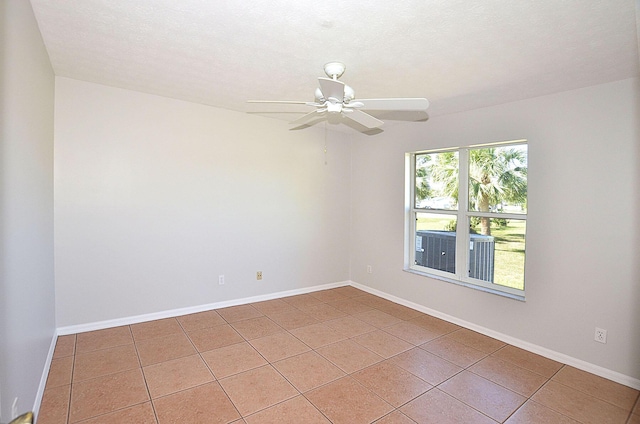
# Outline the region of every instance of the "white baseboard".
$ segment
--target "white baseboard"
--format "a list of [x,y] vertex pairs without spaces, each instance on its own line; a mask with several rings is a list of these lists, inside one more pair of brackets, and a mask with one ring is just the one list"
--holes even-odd
[[210,310],[281,298],[282,297],[304,294],[327,289],[350,285],[351,281],[338,282],[308,287],[261,295],[213,303],[152,313],[84,324],[61,327],[57,328],[57,335],[63,335],[74,334],[127,325],[167,318],[171,318],[179,316]]
[[34,402],[34,405],[32,410],[36,419],[39,415],[39,411],[42,401],[50,368],[54,353],[57,340],[57,330],[53,336],[51,342],[50,347],[45,363],[43,371],[36,395]]
[[638,390],[640,390],[640,379],[635,378],[570,356],[565,354],[548,349],[492,330],[457,318],[432,309],[369,287],[349,280],[349,285],[383,298],[410,308],[444,320],[488,336],[528,351],[599,376]]

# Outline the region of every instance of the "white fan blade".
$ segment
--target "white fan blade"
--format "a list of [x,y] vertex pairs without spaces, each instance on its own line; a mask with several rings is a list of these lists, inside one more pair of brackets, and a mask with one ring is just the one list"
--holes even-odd
[[344,83],[339,81],[321,77],[318,78],[324,100],[331,98],[335,99],[339,102],[343,102],[344,96]]
[[367,110],[387,110],[410,111],[425,111],[428,109],[429,103],[426,98],[386,98],[382,99],[358,99],[356,100],[364,105],[360,109]]
[[290,125],[299,126],[308,125],[313,121],[319,118],[323,118],[325,114],[326,113],[322,110],[316,110],[314,111],[306,114],[295,120],[291,122],[290,121]]
[[283,100],[285,101],[265,100],[248,100],[247,103],[270,104],[296,104],[314,106],[323,106],[320,104],[312,102],[298,101],[291,101]]
[[365,127],[370,129],[377,128],[383,125],[384,122],[366,113],[362,112],[358,110],[352,110],[347,113],[343,114],[343,116],[356,122]]

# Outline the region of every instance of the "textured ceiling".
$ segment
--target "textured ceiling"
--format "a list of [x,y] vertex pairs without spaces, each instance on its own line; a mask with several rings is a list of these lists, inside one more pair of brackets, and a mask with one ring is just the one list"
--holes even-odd
[[431,103],[429,114],[434,116],[482,107],[638,76],[639,68],[636,8],[640,0],[407,0],[400,2],[384,0],[358,1],[256,0],[30,0],[56,75],[175,98],[240,111],[248,111],[246,99],[311,100],[326,61],[343,61],[348,67],[341,80],[352,86],[360,98],[399,97],[427,97]]

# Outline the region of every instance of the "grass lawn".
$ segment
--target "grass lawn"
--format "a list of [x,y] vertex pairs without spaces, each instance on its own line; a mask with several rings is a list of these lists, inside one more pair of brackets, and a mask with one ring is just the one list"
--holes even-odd
[[[495,239],[494,276],[493,283],[522,290],[524,289],[525,236],[526,230],[526,222],[522,220],[509,220],[507,226],[503,227],[495,226],[492,221],[491,234]],[[418,219],[417,226],[417,230],[437,230],[444,231],[449,230],[448,224],[456,219],[453,215],[451,220],[441,215],[429,214],[420,214]]]
[[494,228],[492,224],[491,235],[495,237],[494,283],[522,290],[524,289],[525,236],[526,228],[526,222],[522,220],[509,220],[507,226],[502,228]]

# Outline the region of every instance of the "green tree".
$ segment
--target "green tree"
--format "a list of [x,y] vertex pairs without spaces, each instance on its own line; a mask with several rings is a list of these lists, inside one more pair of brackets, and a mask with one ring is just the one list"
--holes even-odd
[[428,173],[429,163],[431,159],[429,155],[417,155],[416,158],[416,182],[415,186],[416,206],[421,201],[431,196],[432,191],[429,185],[428,180]]
[[[527,163],[526,151],[521,148],[496,147],[492,148],[473,149],[469,151],[469,203],[470,210],[485,212],[498,209],[505,203],[526,206],[527,192]],[[455,154],[447,152],[439,154],[430,169],[431,178],[435,182],[439,182],[441,187],[440,191],[441,195],[458,199],[458,158]],[[484,235],[491,235],[490,218],[480,217],[480,233]]]

